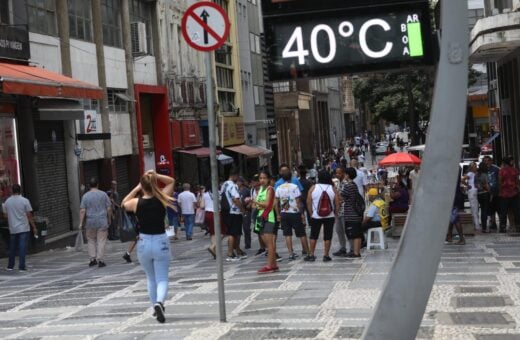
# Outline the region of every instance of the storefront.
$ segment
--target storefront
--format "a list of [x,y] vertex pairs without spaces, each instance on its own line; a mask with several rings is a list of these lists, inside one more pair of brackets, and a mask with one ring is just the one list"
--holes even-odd
[[11,195],[11,188],[13,184],[20,184],[20,172],[19,159],[18,142],[17,129],[15,117],[15,105],[10,103],[1,103],[0,106],[0,201],[3,202]]

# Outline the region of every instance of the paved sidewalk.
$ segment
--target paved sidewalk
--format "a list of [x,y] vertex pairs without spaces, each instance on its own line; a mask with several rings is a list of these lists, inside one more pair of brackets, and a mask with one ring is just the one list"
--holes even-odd
[[[116,242],[110,243],[106,268],[89,268],[87,255],[70,250],[50,251],[29,257],[29,273],[0,271],[0,337],[4,339],[239,339],[313,338],[322,339],[359,339],[375,304],[397,246],[397,241],[389,240],[389,250],[367,252],[362,260],[333,259],[330,263],[321,263],[322,248],[317,251],[318,262],[288,261],[285,247],[279,239],[279,252],[285,259],[280,264],[281,271],[275,274],[259,275],[255,271],[264,264],[265,258],[252,256],[238,263],[225,264],[228,323],[219,323],[215,262],[206,250],[208,238],[199,233],[195,235],[194,241],[174,241],[173,246],[174,257],[171,269],[170,297],[166,304],[167,322],[161,325],[152,318],[148,303],[144,274],[138,265],[125,263],[121,257],[126,245]],[[467,246],[445,246],[437,280],[418,337],[424,339],[520,339],[520,239],[494,234],[468,238]]]

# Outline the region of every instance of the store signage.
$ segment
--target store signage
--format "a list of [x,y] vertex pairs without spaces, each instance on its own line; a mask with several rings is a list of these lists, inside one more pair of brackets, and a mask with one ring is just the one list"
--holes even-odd
[[244,118],[241,116],[230,116],[232,117],[224,116],[220,116],[220,129],[221,145],[222,147],[243,144],[245,141],[245,133]]
[[86,134],[90,134],[97,133],[97,111],[95,110],[85,110],[84,113],[84,133]]
[[0,58],[28,60],[30,57],[29,36],[28,31],[19,27],[15,26],[4,25],[0,25]]
[[[397,4],[392,1],[380,1],[380,5],[369,1],[367,5],[352,8],[352,4],[348,2],[339,2],[335,0],[321,0],[310,4],[306,1],[298,2],[298,8],[292,4],[296,1],[265,1],[264,20],[269,70],[271,80],[291,79],[370,71],[433,64],[432,35],[430,24],[429,6],[427,1],[405,1]],[[272,11],[277,6],[280,10]]]

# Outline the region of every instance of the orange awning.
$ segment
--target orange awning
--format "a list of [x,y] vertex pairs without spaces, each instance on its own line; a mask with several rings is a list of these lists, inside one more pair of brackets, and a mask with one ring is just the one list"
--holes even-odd
[[225,149],[244,155],[248,158],[257,158],[261,156],[265,156],[269,155],[273,152],[269,150],[262,147],[256,146],[252,146],[243,144],[241,145],[226,147]]
[[4,63],[0,63],[0,92],[8,94],[24,95],[37,97],[76,98],[80,98],[101,99],[103,95],[102,89],[94,85],[84,82],[53,72],[37,67],[22,65]]

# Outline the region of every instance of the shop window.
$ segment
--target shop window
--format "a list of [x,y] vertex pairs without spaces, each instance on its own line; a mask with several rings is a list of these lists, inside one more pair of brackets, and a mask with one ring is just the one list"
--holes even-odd
[[121,27],[120,14],[120,0],[101,0],[102,10],[102,17],[103,39],[104,44],[110,46],[118,47],[122,47]]
[[17,133],[15,119],[7,117],[0,117],[0,203],[4,201],[11,195],[11,188],[13,184],[20,184],[19,171],[19,165]]
[[92,41],[92,32],[91,25],[92,21],[91,14],[91,0],[68,0],[69,22],[70,37],[87,41]]
[[55,6],[55,2],[52,0],[27,0],[26,5],[28,18],[28,22],[30,31],[38,33],[52,35],[56,35],[57,32],[55,14],[56,11]]

